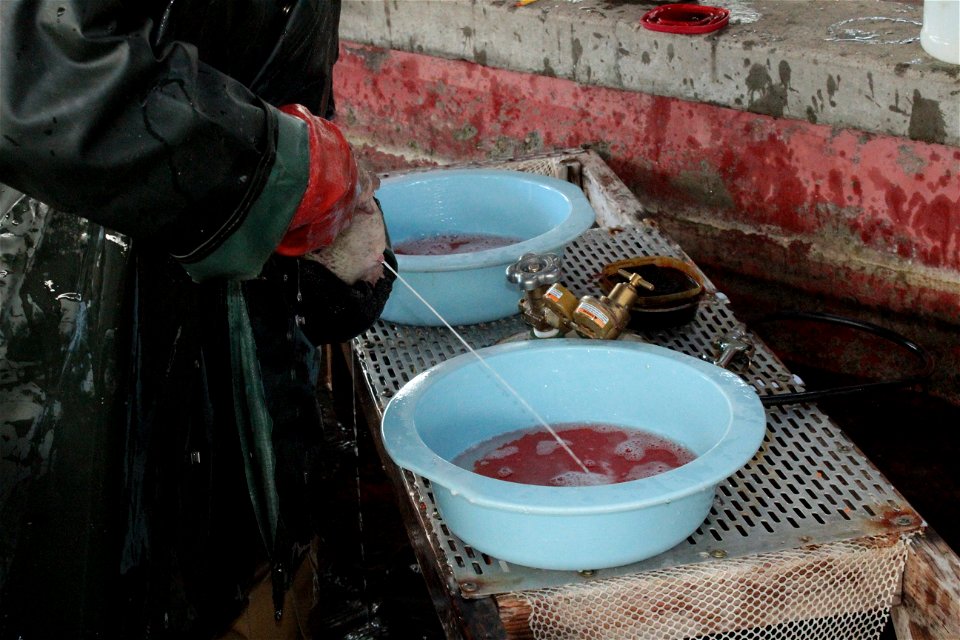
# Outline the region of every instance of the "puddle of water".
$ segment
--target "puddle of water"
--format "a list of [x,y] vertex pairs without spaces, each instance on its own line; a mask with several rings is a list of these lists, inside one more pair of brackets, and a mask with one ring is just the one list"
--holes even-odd
[[762,15],[752,6],[752,3],[747,0],[726,0],[722,1],[709,3],[711,4],[725,8],[730,11],[729,23],[734,25],[739,24],[748,24],[757,22]]
[[918,41],[922,22],[906,18],[872,16],[846,19],[831,25],[827,28],[827,41],[854,42],[869,44],[879,44],[898,45],[907,44]]

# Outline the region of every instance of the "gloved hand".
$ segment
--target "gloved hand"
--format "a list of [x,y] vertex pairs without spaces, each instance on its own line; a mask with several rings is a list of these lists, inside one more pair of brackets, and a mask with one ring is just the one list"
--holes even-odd
[[286,105],[280,111],[299,118],[307,124],[310,152],[310,174],[306,190],[285,235],[276,251],[284,256],[299,256],[319,262],[347,284],[352,285],[361,280],[373,284],[383,276],[383,256],[387,243],[382,214],[373,196],[380,183],[375,175],[357,167],[352,150],[338,129],[331,123],[315,116],[301,105]]
[[294,104],[281,107],[280,111],[298,118],[306,123],[309,141],[309,177],[306,189],[300,203],[276,252],[285,256],[298,256],[332,244],[339,233],[348,226],[357,204],[366,189],[372,195],[372,189],[361,181],[359,172],[350,146],[337,127],[331,123],[314,115],[303,106]]
[[345,229],[339,233],[331,245],[310,253],[305,254],[303,258],[319,262],[347,284],[352,285],[361,280],[374,285],[384,274],[383,260],[386,247],[386,234],[382,214],[375,200],[371,196],[367,201],[360,204]]

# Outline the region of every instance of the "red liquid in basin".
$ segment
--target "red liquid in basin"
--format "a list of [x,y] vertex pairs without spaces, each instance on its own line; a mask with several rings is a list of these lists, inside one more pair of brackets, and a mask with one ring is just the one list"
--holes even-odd
[[668,439],[640,430],[600,424],[567,424],[552,426],[563,441],[592,473],[586,474],[550,433],[540,426],[501,435],[472,447],[455,458],[453,462],[459,466],[484,476],[518,483],[548,486],[580,486],[618,483],[644,478],[676,468],[693,460],[697,454]]
[[511,245],[521,242],[521,238],[516,238],[485,234],[447,234],[403,242],[393,245],[393,252],[398,255],[427,255],[432,256],[452,254],[469,253]]

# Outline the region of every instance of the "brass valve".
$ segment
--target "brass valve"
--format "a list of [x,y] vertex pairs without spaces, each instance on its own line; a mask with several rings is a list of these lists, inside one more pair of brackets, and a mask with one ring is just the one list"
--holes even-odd
[[616,339],[627,325],[630,318],[630,310],[639,295],[637,288],[642,287],[648,290],[653,290],[655,286],[637,274],[621,270],[617,273],[628,280],[616,285],[608,295],[597,298],[593,296],[584,296],[572,313],[572,319],[578,333],[590,338],[601,339]]
[[617,273],[627,280],[617,284],[608,295],[599,297],[585,296],[579,299],[560,283],[560,258],[554,254],[539,254],[527,253],[506,269],[506,278],[524,291],[524,296],[519,302],[519,309],[525,321],[530,324],[538,337],[549,337],[575,330],[584,337],[599,339],[617,339],[630,320],[630,310],[638,296],[638,286],[652,291],[655,286],[637,274],[622,270]]
[[534,330],[539,337],[551,337],[569,326],[569,313],[562,312],[558,315],[554,308],[562,310],[563,306],[560,301],[569,304],[568,297],[573,297],[559,282],[561,272],[559,255],[554,254],[544,254],[526,253],[518,261],[507,268],[506,273],[507,280],[517,285],[525,292],[519,303],[519,308],[524,319]]

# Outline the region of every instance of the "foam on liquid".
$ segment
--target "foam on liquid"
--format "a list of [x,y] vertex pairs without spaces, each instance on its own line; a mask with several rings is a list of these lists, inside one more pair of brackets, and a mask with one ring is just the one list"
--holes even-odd
[[553,430],[568,448],[576,451],[586,470],[577,467],[561,444],[539,426],[503,434],[469,448],[452,461],[459,466],[485,476],[518,483],[548,486],[583,486],[618,483],[644,478],[674,469],[693,460],[697,456],[685,447],[666,438],[641,430],[610,425],[573,423],[553,426]]
[[521,242],[521,238],[516,238],[487,234],[444,234],[440,235],[397,243],[393,247],[394,253],[398,255],[427,255],[432,256],[465,253],[469,253],[511,245]]

